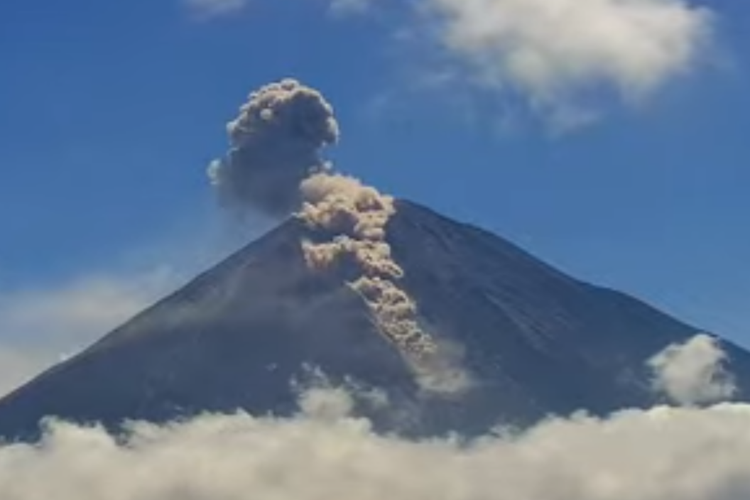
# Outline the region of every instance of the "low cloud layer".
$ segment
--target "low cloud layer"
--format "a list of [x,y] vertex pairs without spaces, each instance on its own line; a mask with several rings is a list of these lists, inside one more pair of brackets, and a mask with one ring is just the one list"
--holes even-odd
[[128,436],[115,439],[99,428],[85,428],[59,422],[52,423],[42,442],[34,446],[22,444],[0,446],[0,496],[5,500],[36,500],[43,498],[87,500],[231,500],[251,497],[305,500],[331,499],[372,500],[387,498],[394,500],[464,500],[471,497],[492,500],[736,500],[750,499],[750,406],[722,405],[705,409],[660,407],[645,411],[626,411],[601,420],[584,416],[548,421],[521,434],[497,433],[465,444],[450,438],[415,441],[374,434],[368,421],[347,415],[351,405],[341,391],[328,395],[321,392],[303,397],[301,414],[295,418],[205,415],[190,421],[160,427],[143,423],[133,424]]
[[733,378],[725,369],[727,357],[717,340],[707,335],[699,335],[682,344],[671,345],[648,361],[649,366],[654,370],[654,389],[668,397],[673,402],[684,405],[713,403],[729,399],[737,392]]

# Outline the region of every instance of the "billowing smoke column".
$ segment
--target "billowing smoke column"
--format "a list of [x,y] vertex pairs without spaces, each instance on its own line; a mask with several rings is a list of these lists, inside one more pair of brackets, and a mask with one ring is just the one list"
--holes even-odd
[[240,116],[227,126],[232,148],[226,158],[214,162],[209,169],[209,176],[225,201],[280,216],[292,213],[322,238],[301,242],[309,268],[322,271],[341,266],[354,266],[357,276],[348,284],[367,302],[377,319],[382,333],[397,346],[416,371],[419,379],[426,388],[443,392],[452,392],[465,386],[466,377],[455,370],[439,350],[433,339],[418,325],[416,304],[397,283],[404,273],[392,257],[390,247],[386,241],[386,226],[395,209],[393,199],[351,177],[336,173],[321,158],[321,149],[338,141],[339,129],[331,106],[320,93],[293,80],[288,79],[264,87],[250,95],[249,100],[240,110]]
[[414,302],[395,282],[403,276],[403,270],[392,258],[390,246],[385,240],[387,222],[395,210],[392,197],[380,194],[375,188],[362,185],[357,179],[336,174],[323,173],[314,175],[303,182],[301,186],[302,197],[306,201],[298,215],[309,227],[337,235],[332,241],[323,243],[304,242],[303,247],[308,264],[315,269],[325,269],[342,262],[354,262],[360,272],[360,277],[351,283],[352,288],[363,296],[377,316],[384,334],[409,356],[422,357],[436,352],[436,347],[432,340],[419,326],[416,320],[417,312]]
[[299,186],[302,180],[317,172],[325,171],[327,167],[320,157],[321,148],[338,142],[339,132],[331,105],[316,91],[304,86],[293,80],[288,79],[277,83],[270,84],[250,94],[248,102],[241,107],[239,116],[227,126],[231,148],[226,158],[213,162],[209,168],[209,177],[225,202],[242,206],[249,206],[271,215],[285,216],[301,204]]

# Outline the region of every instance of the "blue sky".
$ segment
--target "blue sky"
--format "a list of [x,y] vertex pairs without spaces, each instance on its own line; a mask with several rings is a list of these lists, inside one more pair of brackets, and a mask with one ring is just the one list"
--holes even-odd
[[[216,207],[204,173],[207,163],[226,149],[225,126],[252,88],[290,75],[321,90],[334,105],[343,131],[341,144],[329,153],[339,167],[389,192],[499,233],[575,276],[632,293],[696,325],[750,345],[750,268],[744,264],[750,248],[747,226],[750,151],[746,132],[750,127],[750,4],[720,0],[689,3],[678,0],[645,0],[654,7],[634,14],[650,22],[629,26],[613,0],[579,2],[546,28],[547,11],[512,0],[331,2],[326,0],[177,0],[115,2],[30,0],[4,2],[0,8],[0,231],[0,339],[17,353],[47,342],[58,355],[89,340],[222,255],[241,240]],[[56,334],[55,329],[86,331],[87,338]],[[575,25],[606,27],[593,35]],[[500,29],[507,18],[517,23]]]

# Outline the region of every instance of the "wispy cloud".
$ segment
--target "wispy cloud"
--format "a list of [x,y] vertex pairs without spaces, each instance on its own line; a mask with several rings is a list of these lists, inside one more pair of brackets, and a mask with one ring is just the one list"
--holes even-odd
[[54,353],[42,353],[32,352],[27,349],[21,349],[9,343],[0,343],[0,397],[5,395],[25,382],[45,368],[54,364]]
[[268,230],[274,222],[249,216],[236,218],[210,210],[205,213],[193,213],[189,225],[177,221],[155,241],[133,243],[104,265],[94,269],[71,258],[71,265],[78,269],[66,277],[52,281],[37,281],[45,273],[42,265],[35,271],[35,284],[17,288],[0,288],[0,397],[46,368],[78,352],[163,296],[177,289],[198,273],[204,271]]
[[65,357],[76,353],[96,339],[128,319],[175,286],[179,281],[177,273],[167,268],[158,268],[148,272],[84,276],[45,288],[38,288],[0,293],[0,396],[41,371]]
[[653,383],[656,390],[679,404],[686,405],[712,403],[728,399],[735,394],[736,390],[733,378],[725,369],[724,365],[727,360],[727,355],[721,348],[717,340],[707,335],[699,335],[682,344],[671,345],[648,361],[649,366],[653,369],[655,377]]
[[370,10],[373,0],[330,0],[330,10],[333,14],[342,16],[356,14],[362,14]]
[[236,13],[242,10],[248,5],[250,0],[183,0],[186,5],[193,14],[202,18],[209,18],[227,15]]

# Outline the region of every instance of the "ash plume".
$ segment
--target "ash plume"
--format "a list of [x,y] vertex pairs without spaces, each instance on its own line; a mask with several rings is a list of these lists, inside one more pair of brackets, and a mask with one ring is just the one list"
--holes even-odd
[[398,285],[405,272],[394,260],[386,236],[387,223],[396,210],[393,198],[351,177],[335,172],[321,157],[321,149],[338,141],[339,129],[332,107],[318,91],[289,78],[263,87],[250,95],[248,102],[241,107],[239,116],[227,126],[231,148],[224,159],[213,162],[208,173],[222,200],[274,216],[294,215],[310,229],[315,238],[301,243],[307,265],[313,270],[324,272],[344,268],[356,270],[348,284],[367,303],[377,320],[382,334],[399,349],[413,368],[422,386],[432,391],[455,392],[467,386],[468,376],[456,368],[456,363],[419,324],[417,306],[409,294]]
[[357,275],[348,285],[364,299],[377,319],[381,333],[396,346],[409,362],[421,387],[432,393],[458,394],[470,386],[470,377],[460,366],[460,360],[453,349],[437,343],[435,339],[420,326],[417,304],[399,284],[405,272],[393,258],[390,246],[386,240],[388,220],[396,211],[393,198],[351,177],[329,171],[315,174],[304,180],[300,187],[304,203],[296,216],[317,234],[334,235],[323,241],[303,241],[302,246],[308,267],[321,271],[353,264]]
[[363,297],[379,320],[383,333],[404,352],[419,357],[435,353],[437,349],[431,337],[418,326],[416,305],[406,292],[399,288],[396,282],[404,273],[400,266],[393,260],[390,247],[385,240],[387,222],[395,210],[393,199],[371,187],[362,185],[358,180],[338,174],[317,174],[304,181],[301,187],[303,198],[307,200],[297,215],[312,229],[319,229],[337,236],[331,241],[321,243],[303,242],[303,248],[308,265],[315,269],[325,269],[344,261],[353,262],[357,265],[360,276],[349,285]]
[[227,125],[231,149],[225,157],[212,163],[207,171],[212,183],[225,203],[255,209],[273,216],[285,216],[299,205],[299,183],[312,174],[326,169],[326,164],[321,158],[321,150],[326,146],[334,144],[338,141],[339,131],[332,107],[320,93],[292,79],[286,79],[276,83],[269,84],[250,94],[248,100],[240,109],[239,116]]

